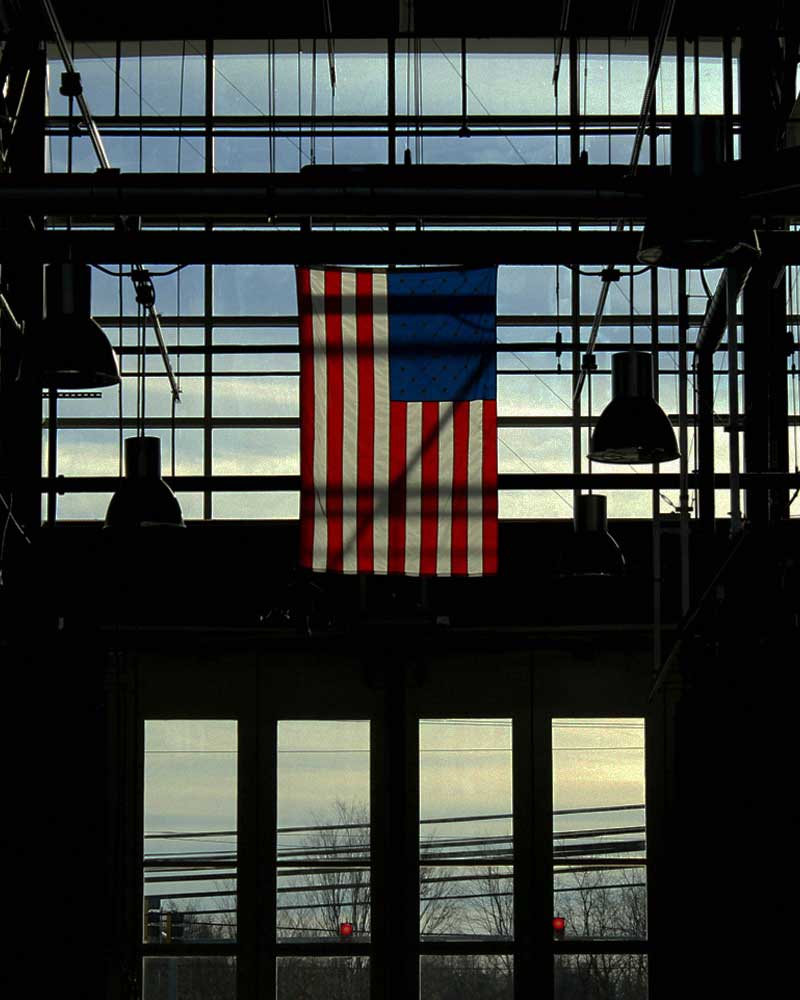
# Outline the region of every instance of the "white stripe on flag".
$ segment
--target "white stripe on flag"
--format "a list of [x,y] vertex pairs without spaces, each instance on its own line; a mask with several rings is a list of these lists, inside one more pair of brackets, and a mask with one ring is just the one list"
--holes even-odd
[[405,573],[409,575],[420,575],[421,532],[422,442],[422,402],[408,402],[406,410],[406,516]]
[[356,306],[356,274],[352,271],[342,271],[342,290],[343,404],[342,478],[343,494],[342,521],[343,556],[343,573],[357,572],[357,468],[359,411],[358,406],[357,337]]
[[325,285],[325,271],[310,270],[314,371],[314,448],[313,473],[315,486],[314,519],[313,570],[325,571],[327,567],[327,498],[325,485],[327,481],[327,375],[326,352]]
[[468,484],[468,500],[467,515],[468,519],[467,538],[467,575],[481,575],[483,570],[483,463],[482,400],[469,402]]
[[436,568],[437,575],[452,575],[451,551],[453,470],[454,450],[453,418],[454,414],[454,405],[452,401],[441,401],[439,405],[439,455],[438,478],[439,482],[438,497],[437,547]]
[[373,325],[374,382],[375,413],[373,422],[374,432],[373,520],[374,572],[386,574],[388,569],[389,453],[390,431],[390,398],[388,344],[389,335],[388,312],[388,284],[386,272],[374,272],[373,277],[373,301],[372,305]]

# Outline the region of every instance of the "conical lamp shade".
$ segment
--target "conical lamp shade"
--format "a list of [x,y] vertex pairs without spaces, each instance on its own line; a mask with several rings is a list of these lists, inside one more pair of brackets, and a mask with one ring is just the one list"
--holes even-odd
[[160,439],[151,435],[125,439],[125,476],[109,504],[104,525],[106,529],[132,530],[141,528],[166,527],[185,527],[180,506],[174,494],[161,477]]
[[119,384],[120,376],[117,358],[103,330],[90,316],[91,272],[88,264],[67,262],[47,265],[45,271],[45,293],[46,317],[39,326],[32,327],[27,336],[19,378],[35,380],[45,387],[70,389],[95,388]]
[[612,464],[655,464],[679,459],[679,452],[674,430],[667,416],[653,398],[652,356],[646,352],[632,350],[614,354],[612,358],[612,399],[599,418],[593,432],[588,457],[593,461]]
[[625,561],[619,546],[607,530],[607,496],[594,494],[579,496],[575,511],[574,531],[560,559],[559,575],[566,577],[607,576],[621,576],[625,571]]
[[756,231],[746,221],[708,216],[700,207],[674,212],[668,217],[654,216],[647,220],[644,226],[637,255],[639,261],[646,264],[673,268],[682,267],[695,268],[736,266],[749,267],[762,255]]

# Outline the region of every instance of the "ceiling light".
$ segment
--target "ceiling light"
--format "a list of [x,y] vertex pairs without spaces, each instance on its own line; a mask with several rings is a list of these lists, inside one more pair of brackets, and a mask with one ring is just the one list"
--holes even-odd
[[180,506],[173,492],[161,477],[161,440],[156,436],[139,436],[125,439],[125,475],[111,500],[107,511],[104,528],[126,530],[145,528],[185,528]]
[[653,266],[698,268],[735,266],[748,267],[762,254],[755,229],[744,220],[711,216],[695,209],[675,211],[668,216],[653,216],[645,222],[637,255],[639,262]]
[[629,350],[612,355],[612,399],[600,416],[593,431],[588,457],[593,461],[614,464],[655,464],[679,459],[679,451],[674,431],[669,419],[653,397],[652,355],[645,351]]
[[625,560],[617,543],[607,530],[607,496],[592,494],[578,496],[574,517],[574,531],[561,557],[558,575],[572,577],[599,576],[621,576],[625,570]]
[[48,264],[45,269],[45,317],[40,324],[31,325],[25,339],[20,378],[34,380],[45,387],[70,389],[97,388],[121,383],[116,356],[104,332],[90,314],[91,286],[91,272],[88,264],[67,262]]

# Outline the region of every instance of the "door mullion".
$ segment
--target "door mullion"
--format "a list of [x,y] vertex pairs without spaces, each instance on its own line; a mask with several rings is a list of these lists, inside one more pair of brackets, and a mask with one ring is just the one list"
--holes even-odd
[[[534,934],[535,877],[536,873],[535,861],[532,751],[533,741],[530,709],[523,709],[513,718],[512,743],[514,867],[514,997],[529,999],[533,994],[532,985],[534,978],[532,966]],[[520,696],[519,703],[525,705],[529,704],[529,697]]]
[[[256,1000],[258,993],[257,957],[260,928],[258,920],[258,907],[261,896],[258,866],[258,760],[258,731],[255,699],[243,698],[238,727],[237,860],[237,938],[239,945],[239,956],[237,962],[237,1000]],[[256,678],[253,673],[244,689],[255,690]]]
[[258,1000],[266,1000],[277,996],[276,939],[277,889],[277,770],[278,764],[277,741],[277,717],[268,707],[275,704],[274,692],[270,688],[270,672],[263,669],[259,671],[257,706],[258,704],[256,795],[258,820],[257,852],[255,866],[257,890],[256,915],[256,978],[259,989]]
[[532,884],[530,914],[532,920],[530,957],[531,967],[530,995],[545,998],[553,997],[554,987],[554,956],[552,922],[553,912],[553,799],[552,778],[552,713],[541,707],[543,701],[536,698],[535,685],[532,697],[532,788],[533,792],[532,825],[533,840],[532,861]]

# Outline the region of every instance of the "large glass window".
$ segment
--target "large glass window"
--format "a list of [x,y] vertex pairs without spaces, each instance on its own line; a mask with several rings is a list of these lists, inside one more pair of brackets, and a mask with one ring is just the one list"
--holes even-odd
[[[385,40],[321,39],[199,42],[75,42],[75,59],[112,163],[126,171],[295,172],[311,164],[378,164],[410,160],[412,164],[565,164],[585,155],[591,164],[628,164],[650,55],[649,40],[634,37],[577,39],[465,39],[451,38],[399,39],[392,65]],[[122,355],[123,389],[43,402],[44,432],[57,432],[58,442],[45,456],[44,473],[63,477],[44,511],[52,519],[103,518],[120,466],[121,447],[143,404],[145,428],[163,437],[164,462],[188,517],[296,519],[299,438],[297,316],[293,268],[286,264],[190,265],[177,270],[165,260],[152,265],[157,304],[181,395],[174,405],[152,331],[140,332],[131,282],[94,269],[94,313]],[[632,344],[655,355],[656,391],[674,423],[685,411],[690,475],[697,464],[697,407],[692,365],[696,332],[719,273],[622,270],[611,286],[595,349],[596,368],[574,398],[602,286],[598,264],[501,265],[498,277],[499,512],[502,519],[571,517],[574,492],[588,487],[587,475],[629,477],[604,481],[611,517],[651,517],[653,500],[651,471],[626,467],[594,467],[586,458],[590,431],[610,395],[611,354]],[[724,115],[733,140],[738,134],[738,39],[667,40],[641,162],[669,162],[669,117],[683,112]],[[96,169],[88,139],[74,128],[75,109],[59,91],[61,66],[53,49],[50,58],[47,168],[54,172]],[[719,427],[716,471],[726,474],[727,353],[716,355],[714,418]],[[266,229],[270,239],[280,235],[281,220],[214,218],[209,229]],[[680,503],[678,490],[661,482],[661,511],[673,513]],[[467,233],[475,222],[457,218],[430,228]],[[677,330],[685,279],[689,326]],[[195,220],[155,220],[168,228],[204,225]],[[795,407],[790,414],[790,448],[800,419]],[[578,231],[607,231],[614,225],[580,225]],[[488,229],[520,227],[501,219]],[[52,217],[51,229],[69,221]]]

